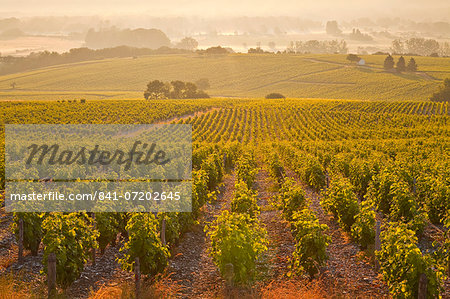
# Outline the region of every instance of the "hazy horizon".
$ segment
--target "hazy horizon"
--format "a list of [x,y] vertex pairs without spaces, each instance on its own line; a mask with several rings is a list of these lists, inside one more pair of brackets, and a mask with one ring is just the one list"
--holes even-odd
[[65,0],[3,0],[0,16],[38,16],[65,15],[69,16],[78,15],[120,16],[127,15],[146,15],[156,17],[216,17],[247,16],[251,17],[258,16],[293,16],[308,19],[331,19],[344,20],[348,18],[403,18],[411,18],[417,21],[450,21],[450,2],[442,0],[412,0],[408,1],[404,0],[390,1],[386,0],[376,1],[358,1],[348,0],[344,1],[318,0],[313,3],[306,1],[273,0],[261,2],[257,1],[242,1],[232,0],[225,2],[201,0],[168,0],[163,3],[155,1],[131,0],[126,2],[115,0],[103,0],[91,1],[83,0],[74,2]]

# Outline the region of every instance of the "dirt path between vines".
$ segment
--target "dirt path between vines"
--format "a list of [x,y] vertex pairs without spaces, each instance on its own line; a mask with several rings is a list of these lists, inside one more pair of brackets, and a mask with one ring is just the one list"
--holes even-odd
[[293,173],[288,174],[295,178],[303,188],[306,196],[310,201],[310,209],[316,213],[320,223],[328,225],[329,229],[327,233],[331,238],[331,242],[327,249],[329,258],[325,272],[321,274],[322,283],[327,290],[333,291],[341,297],[350,298],[378,298],[389,297],[387,285],[381,279],[381,275],[375,272],[373,265],[368,257],[363,254],[358,245],[352,242],[349,237],[339,226],[335,219],[324,211],[320,204],[321,195],[316,192],[306,185],[301,182]]
[[272,198],[278,194],[274,185],[274,181],[264,166],[260,165],[260,170],[256,177],[255,188],[258,193],[258,204],[261,208],[261,213],[259,218],[267,231],[267,237],[269,242],[268,249],[263,255],[257,269],[260,276],[252,298],[324,298],[328,297],[324,289],[319,285],[318,281],[311,281],[304,277],[289,277],[291,258],[294,251],[296,242],[291,233],[289,223],[282,218],[282,213],[271,205]]
[[176,296],[183,298],[208,298],[219,297],[224,290],[224,281],[221,277],[219,272],[208,253],[209,243],[204,228],[206,224],[214,220],[215,216],[219,215],[222,210],[229,208],[230,202],[233,195],[235,178],[234,173],[224,176],[224,181],[219,194],[214,202],[205,204],[204,213],[199,222],[192,231],[185,233],[177,246],[173,249],[167,272],[168,277],[163,280],[162,285],[175,283],[180,287],[180,291]]
[[204,110],[200,110],[193,113],[177,116],[172,117],[164,120],[158,121],[154,124],[168,124],[182,120],[186,120],[190,118],[199,117],[205,114],[216,111],[216,110],[220,110],[223,108],[214,107]]
[[289,270],[289,260],[295,248],[295,241],[290,231],[289,223],[282,219],[281,211],[280,211],[270,205],[270,200],[279,193],[274,189],[273,182],[266,169],[262,166],[256,177],[255,189],[258,191],[258,204],[261,208],[260,220],[264,224],[268,234],[269,245],[268,250],[264,255],[267,262],[267,266],[266,279],[273,280],[279,280],[286,279],[286,275]]

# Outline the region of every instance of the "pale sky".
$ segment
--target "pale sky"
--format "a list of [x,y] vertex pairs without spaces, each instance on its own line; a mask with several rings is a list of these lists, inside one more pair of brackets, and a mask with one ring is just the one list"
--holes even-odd
[[153,16],[203,16],[207,17],[224,16],[296,16],[306,19],[324,18],[329,19],[340,19],[366,17],[376,18],[381,17],[394,17],[409,18],[417,20],[440,21],[450,21],[450,0],[444,0],[320,0],[259,0],[161,0],[157,1],[153,0],[1,0],[0,13],[8,12],[24,15],[50,15],[54,14],[79,15],[92,15],[145,14]]

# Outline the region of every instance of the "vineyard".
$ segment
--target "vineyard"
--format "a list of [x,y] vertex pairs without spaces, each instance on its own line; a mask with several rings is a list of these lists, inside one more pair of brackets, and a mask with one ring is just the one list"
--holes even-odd
[[165,82],[175,80],[194,82],[200,79],[208,79],[211,87],[205,91],[210,95],[216,97],[263,97],[272,92],[279,92],[288,97],[305,97],[335,99],[404,100],[426,100],[441,84],[443,79],[449,77],[450,60],[446,58],[432,57],[415,57],[419,67],[417,73],[386,73],[383,68],[384,55],[361,55],[366,62],[366,66],[357,66],[346,59],[346,55],[316,55],[256,54],[204,55],[193,54],[189,55],[163,55],[143,56],[136,59],[128,58],[107,59],[53,66],[15,74],[0,76],[0,100],[41,100],[104,99],[142,99],[144,88],[149,81],[157,79]]
[[[2,102],[0,110],[2,143],[4,139],[4,124],[65,124],[80,123],[125,124],[168,123],[192,125],[193,140],[192,179],[192,213],[6,213],[2,207],[0,217],[0,297],[33,295],[46,296],[46,281],[52,257],[56,260],[56,292],[79,298],[134,297],[133,271],[144,277],[140,290],[142,297],[239,297],[370,298],[416,298],[425,291],[427,298],[450,298],[450,104],[424,101],[375,101],[307,99],[303,100],[221,99],[198,100],[104,100],[81,102]],[[352,68],[335,69],[339,61],[321,63],[293,56],[321,72],[325,70],[337,78],[333,72],[360,72]],[[19,229],[23,229],[24,258],[18,262]],[[0,148],[1,187],[4,191],[4,144]],[[366,61],[374,69],[381,68],[382,60],[375,58]],[[411,90],[431,88],[429,83],[419,82]],[[419,63],[432,68],[433,58],[423,58]],[[320,80],[306,70],[303,79]],[[327,62],[327,56],[313,58]],[[390,78],[390,84],[404,84]],[[48,71],[60,72],[59,66]],[[37,72],[32,76],[41,76],[44,72]],[[423,292],[424,278],[428,285]],[[229,78],[241,84],[239,78]],[[76,68],[92,67],[81,64]]]

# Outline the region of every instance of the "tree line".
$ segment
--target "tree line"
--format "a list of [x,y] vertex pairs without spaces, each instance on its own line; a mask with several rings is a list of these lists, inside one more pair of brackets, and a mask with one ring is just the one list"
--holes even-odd
[[392,43],[392,53],[399,54],[419,55],[422,56],[446,57],[450,56],[450,45],[448,42],[440,43],[434,39],[416,38],[410,38],[410,39],[403,41],[399,39],[395,39]]
[[347,43],[343,40],[339,41],[338,40],[324,41],[313,40],[309,40],[304,42],[300,41],[291,41],[290,44],[286,50],[286,53],[295,53],[299,54],[304,53],[314,53],[333,54],[337,53],[342,54],[346,54],[348,51]]

